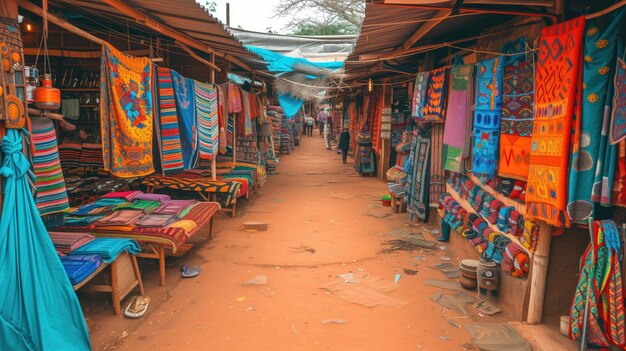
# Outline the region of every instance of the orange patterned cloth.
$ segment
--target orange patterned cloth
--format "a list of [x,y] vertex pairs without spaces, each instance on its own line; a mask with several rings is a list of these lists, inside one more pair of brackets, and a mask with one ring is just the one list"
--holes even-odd
[[580,126],[579,121],[575,122],[576,118],[580,119],[580,102],[582,90],[582,46],[586,19],[582,16],[565,22],[544,28],[541,34],[536,75],[536,96],[534,108],[535,118],[533,128],[532,144],[526,200],[528,218],[542,220],[549,224],[561,227],[570,225],[570,219],[566,212],[569,162],[572,126]]

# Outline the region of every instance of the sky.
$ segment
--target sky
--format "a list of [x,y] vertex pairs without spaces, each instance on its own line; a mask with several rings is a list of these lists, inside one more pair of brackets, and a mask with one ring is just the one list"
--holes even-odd
[[271,18],[275,14],[274,10],[280,1],[278,0],[212,0],[217,2],[217,12],[215,16],[226,25],[226,2],[230,3],[230,26],[236,28],[240,25],[243,29],[260,32],[267,32],[269,26],[273,32],[284,34],[288,33],[283,27],[289,22],[288,18],[283,17]]

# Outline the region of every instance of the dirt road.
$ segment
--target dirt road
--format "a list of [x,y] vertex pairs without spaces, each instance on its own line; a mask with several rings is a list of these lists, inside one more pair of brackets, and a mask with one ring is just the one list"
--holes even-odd
[[[447,279],[431,266],[445,261],[455,264],[455,257],[440,244],[429,250],[398,251],[384,252],[383,242],[423,234],[425,240],[433,240],[428,227],[410,225],[406,214],[392,214],[388,207],[380,207],[380,196],[386,193],[386,184],[378,179],[359,177],[350,165],[343,165],[335,152],[325,150],[321,136],[303,139],[303,144],[290,155],[281,157],[277,175],[270,176],[267,183],[235,219],[223,217],[218,221],[216,237],[195,252],[202,257],[202,273],[198,277],[181,281],[168,292],[169,298],[155,308],[138,324],[131,326],[122,342],[116,348],[122,350],[443,350],[467,350],[472,348],[468,334],[457,326],[469,320],[431,301],[428,297],[437,292],[450,293],[423,283],[428,279]],[[256,220],[268,223],[269,231],[248,233],[238,229],[243,222]],[[267,284],[258,286],[241,286],[243,282],[260,275],[267,276]],[[187,264],[184,257],[175,264]]]

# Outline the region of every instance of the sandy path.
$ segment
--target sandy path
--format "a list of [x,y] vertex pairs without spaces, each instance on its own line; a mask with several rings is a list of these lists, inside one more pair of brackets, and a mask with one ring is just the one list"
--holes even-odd
[[[195,252],[205,260],[200,277],[182,281],[168,293],[172,296],[154,309],[117,349],[126,350],[466,350],[470,341],[466,332],[451,325],[449,318],[460,324],[470,320],[456,317],[452,311],[443,309],[428,297],[439,289],[425,285],[424,280],[432,278],[445,279],[441,273],[429,268],[450,253],[437,247],[432,254],[402,251],[381,254],[381,242],[395,238],[384,235],[394,228],[424,233],[426,239],[433,239],[423,228],[408,225],[406,214],[377,218],[363,214],[367,212],[379,213],[380,195],[386,192],[386,184],[376,179],[356,176],[350,165],[342,165],[338,155],[324,149],[321,137],[304,138],[303,144],[290,155],[282,157],[278,169],[280,175],[273,175],[246,208],[234,219],[220,218],[217,238]],[[251,220],[260,220],[269,223],[269,231],[248,234],[239,230],[240,223]],[[368,307],[342,299],[344,292],[348,297],[382,299],[402,307],[379,305]],[[244,287],[240,283],[258,275],[266,275],[269,281],[263,286]],[[354,284],[343,284],[336,274],[352,272],[361,282]],[[321,288],[330,282],[347,291],[332,293]],[[418,270],[416,275],[405,275],[404,269]],[[321,322],[330,319],[342,320],[343,324]],[[396,273],[403,274],[398,284],[393,283]],[[366,288],[375,280],[376,292]],[[411,256],[423,256],[424,261]]]

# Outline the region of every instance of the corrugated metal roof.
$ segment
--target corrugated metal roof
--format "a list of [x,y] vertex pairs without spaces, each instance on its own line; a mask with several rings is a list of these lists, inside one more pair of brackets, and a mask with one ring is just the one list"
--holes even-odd
[[[266,71],[265,65],[259,57],[245,49],[242,43],[229,33],[224,25],[218,20],[209,14],[207,10],[193,0],[173,0],[165,1],[143,0],[125,0],[124,2],[155,20],[202,43],[218,52],[233,56],[247,64],[255,71]],[[55,4],[61,7],[70,5],[74,11],[84,9],[93,14],[95,10],[100,15],[105,17],[109,15],[134,21],[120,11],[110,6],[101,0],[51,0],[51,4]]]

